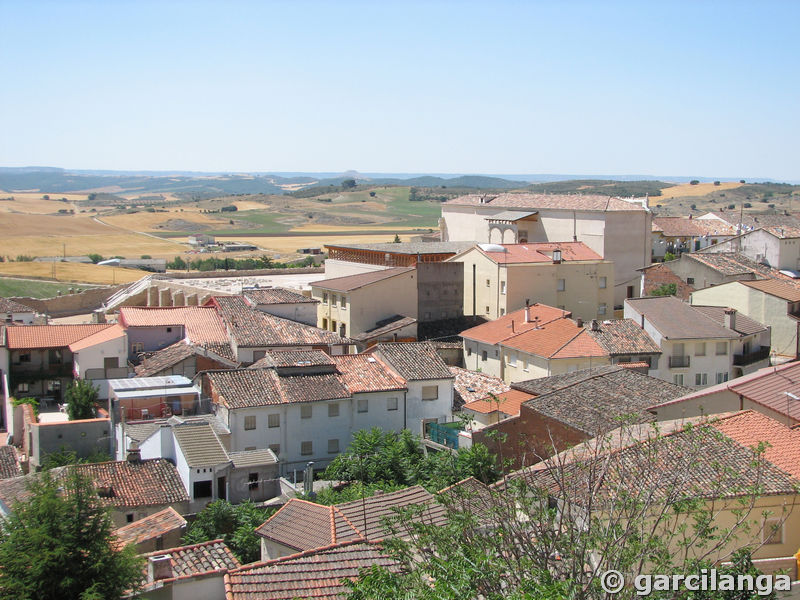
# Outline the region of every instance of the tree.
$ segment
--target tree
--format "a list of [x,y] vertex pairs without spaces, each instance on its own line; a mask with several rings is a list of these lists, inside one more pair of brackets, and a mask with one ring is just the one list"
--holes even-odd
[[670,283],[668,284],[663,284],[657,288],[651,291],[650,296],[675,296],[677,293],[677,283]]
[[166,264],[167,268],[174,270],[183,270],[187,268],[187,262],[179,256],[175,256],[173,260]]
[[275,509],[259,509],[250,501],[235,505],[223,500],[219,500],[211,503],[199,513],[183,538],[186,544],[193,544],[222,538],[242,564],[253,562],[260,558],[260,539],[254,530],[274,513]]
[[[662,433],[657,425],[625,424],[575,448],[562,451],[531,468],[518,471],[493,488],[481,490],[456,488],[438,496],[447,520],[438,526],[422,516],[422,506],[397,512],[383,546],[402,568],[397,572],[375,567],[350,584],[350,600],[418,598],[425,600],[483,597],[487,600],[573,598],[579,600],[608,598],[601,585],[603,573],[612,570],[624,573],[630,584],[638,574],[698,574],[725,560],[734,560],[727,573],[757,573],[748,557],[763,543],[766,514],[755,506],[770,476],[763,458],[764,445],[742,452],[734,450],[736,444],[713,427],[713,421],[684,424],[679,431]],[[756,598],[758,594],[684,593],[649,596],[660,598]],[[777,528],[793,507],[790,503],[778,509]],[[619,598],[638,597],[631,586],[620,591]],[[728,456],[734,451],[743,464],[732,469]],[[783,489],[796,493],[791,478],[784,479]]]
[[675,254],[674,254],[670,252],[666,252],[664,258],[664,262],[675,260],[676,258]]
[[343,189],[351,189],[356,187],[356,180],[354,179],[346,179],[342,181],[341,185]]
[[701,182],[700,181],[695,179],[690,181],[690,185],[697,185]]
[[91,253],[87,255],[92,261],[95,265],[103,260],[103,256],[97,253]]
[[398,234],[395,234],[395,236],[393,242],[394,243],[401,243],[401,241]]
[[127,590],[136,591],[140,586],[143,566],[132,545],[120,550],[114,543],[113,526],[108,510],[101,502],[90,478],[73,469],[56,478],[48,472],[43,473],[29,485],[30,500],[14,504],[11,515],[0,522],[0,600],[24,599],[56,600],[64,598],[91,600],[122,597]]
[[67,413],[70,420],[88,419],[96,417],[96,405],[98,398],[98,389],[94,387],[90,381],[84,380],[76,380],[67,390],[65,395],[67,406]]

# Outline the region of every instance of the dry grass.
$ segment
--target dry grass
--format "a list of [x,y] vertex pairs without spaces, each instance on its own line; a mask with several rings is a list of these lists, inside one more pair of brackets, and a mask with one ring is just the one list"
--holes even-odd
[[684,184],[662,189],[662,196],[651,198],[651,202],[662,198],[669,199],[677,197],[703,196],[716,191],[734,189],[744,185],[738,182],[722,182],[718,187],[712,183],[701,183],[696,185]]
[[156,258],[168,258],[183,251],[185,247],[167,240],[131,233],[116,232],[99,235],[33,235],[9,237],[0,237],[0,255],[13,258],[19,255],[40,256],[68,255],[73,256],[96,253],[106,257],[118,255],[130,258],[138,258],[145,253]]
[[266,210],[270,208],[270,204],[265,202],[260,202],[249,200],[237,200],[231,203],[237,207],[238,211],[257,210]]
[[13,196],[14,200],[4,200],[0,201],[0,212],[22,213],[29,214],[54,214],[63,209],[70,210],[79,211],[79,206],[74,204],[75,201],[84,199],[85,197],[72,194],[66,195],[54,195],[50,198],[55,198],[68,197],[68,203],[53,199],[47,200],[43,199],[41,194],[37,193],[33,194],[29,193],[14,193],[10,196],[0,192],[0,197],[11,197]]
[[[102,284],[125,283],[135,281],[148,274],[142,270],[105,266],[100,266],[92,264],[68,263],[55,263],[55,277],[56,281],[93,283]],[[0,266],[0,275],[7,275],[23,277],[53,278],[53,263],[17,262],[2,262]]]
[[333,236],[338,232],[350,232],[359,230],[382,231],[390,232],[394,233],[400,229],[409,229],[407,228],[398,228],[397,226],[385,225],[330,225],[308,224],[293,227],[290,231],[295,232],[330,232]]
[[[312,247],[322,247],[327,244],[362,243],[382,243],[394,241],[394,233],[373,235],[346,235],[271,237],[235,238],[235,241],[248,242],[269,250],[280,253],[292,253],[301,248]],[[400,235],[401,241],[410,241],[411,235]],[[219,242],[225,238],[217,237]],[[323,230],[331,230],[327,228]]]
[[179,219],[212,227],[220,227],[227,224],[228,220],[215,219],[195,211],[188,211],[170,210],[171,211],[154,213],[148,212],[141,212],[100,217],[102,221],[114,226],[133,231],[162,231],[156,226],[172,219]]

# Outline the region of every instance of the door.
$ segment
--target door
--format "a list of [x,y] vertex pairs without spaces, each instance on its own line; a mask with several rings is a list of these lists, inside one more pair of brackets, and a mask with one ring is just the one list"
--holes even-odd
[[226,491],[226,476],[222,476],[217,478],[217,498],[221,500],[227,500]]

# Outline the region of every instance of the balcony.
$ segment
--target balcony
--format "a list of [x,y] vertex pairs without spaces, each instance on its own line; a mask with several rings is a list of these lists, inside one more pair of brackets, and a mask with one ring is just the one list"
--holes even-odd
[[736,366],[746,366],[769,358],[771,348],[767,346],[745,354],[735,354],[733,357],[733,364]]
[[434,423],[427,423],[425,427],[425,438],[443,446],[454,449],[458,449],[459,441],[459,432],[461,428],[459,422],[453,422],[444,424]]
[[690,358],[687,354],[686,356],[669,356],[669,368],[688,368],[690,365]]

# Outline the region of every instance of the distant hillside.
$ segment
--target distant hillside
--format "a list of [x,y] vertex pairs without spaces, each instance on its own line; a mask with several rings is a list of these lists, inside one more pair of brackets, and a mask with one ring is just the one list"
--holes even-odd
[[661,190],[676,185],[671,183],[646,180],[634,181],[597,180],[583,179],[555,182],[541,183],[529,185],[524,189],[538,193],[546,193],[561,194],[570,193],[597,194],[618,197],[629,197],[658,196],[662,194]]

